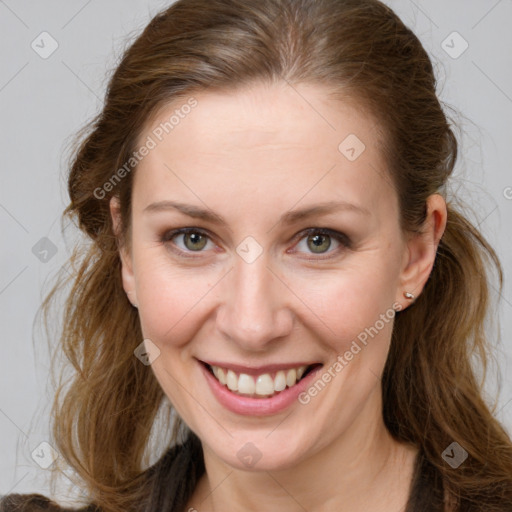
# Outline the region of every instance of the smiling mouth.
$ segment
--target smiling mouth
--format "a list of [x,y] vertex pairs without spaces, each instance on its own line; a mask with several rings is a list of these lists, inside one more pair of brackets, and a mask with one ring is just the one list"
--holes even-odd
[[287,388],[291,388],[308,375],[313,370],[323,364],[318,363],[285,370],[279,370],[258,375],[250,375],[229,369],[211,365],[201,362],[220,384],[226,387],[233,393],[242,396],[257,398],[271,398]]

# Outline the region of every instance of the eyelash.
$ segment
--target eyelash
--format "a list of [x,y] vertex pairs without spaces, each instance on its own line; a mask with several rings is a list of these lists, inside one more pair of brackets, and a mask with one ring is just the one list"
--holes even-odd
[[[353,246],[348,236],[343,233],[327,228],[308,228],[298,233],[294,238],[298,240],[296,245],[305,238],[314,234],[328,236],[333,238],[340,243],[341,247],[336,250],[329,252],[325,254],[339,253],[344,248],[349,249]],[[212,241],[212,238],[207,231],[199,228],[189,227],[177,229],[165,233],[161,238],[160,241],[165,244],[169,242],[178,235],[194,233],[205,237]],[[179,248],[174,249],[174,251],[187,258],[196,258],[199,256],[190,256],[189,253],[196,252],[200,253],[203,251],[184,251]],[[335,256],[320,257],[306,258],[311,261],[316,261],[330,259]]]

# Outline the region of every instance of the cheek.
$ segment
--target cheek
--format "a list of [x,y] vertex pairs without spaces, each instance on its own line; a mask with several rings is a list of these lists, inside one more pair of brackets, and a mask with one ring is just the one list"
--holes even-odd
[[199,326],[198,320],[208,300],[215,280],[208,278],[209,274],[203,270],[184,270],[160,261],[141,258],[137,265],[137,295],[139,302],[139,312],[144,336],[153,340],[159,345],[173,346],[178,347],[190,341]]
[[395,298],[398,274],[396,263],[372,257],[367,259],[365,263],[342,270],[338,273],[331,273],[319,279],[304,279],[298,283],[297,295],[304,297],[306,302],[311,305],[310,319],[315,322],[314,318],[321,319],[321,324],[316,319],[316,324],[325,334],[323,339],[334,358],[347,354],[346,360],[358,360],[354,367],[364,363],[370,365],[377,370],[384,363],[389,346],[394,318],[399,307],[395,302]]
[[[396,255],[387,254],[387,259],[380,250],[363,252],[337,269],[327,268],[310,271],[297,272],[284,270],[282,275],[290,290],[290,294],[283,288],[282,307],[289,308],[296,317],[297,324],[311,331],[320,343],[325,343],[329,350],[341,354],[350,349],[353,339],[364,340],[365,334],[386,314],[385,325],[377,324],[379,338],[389,337],[391,325],[398,272]],[[202,266],[180,266],[169,261],[159,248],[146,249],[134,253],[134,260],[139,311],[144,337],[152,340],[160,346],[161,350],[182,348],[191,341],[215,310],[222,302],[219,296],[231,297],[229,280],[230,276],[219,270]]]

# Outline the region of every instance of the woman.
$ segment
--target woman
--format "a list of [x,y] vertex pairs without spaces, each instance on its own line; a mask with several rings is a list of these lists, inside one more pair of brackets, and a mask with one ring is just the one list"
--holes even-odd
[[[502,272],[496,254],[476,228],[451,203],[444,190],[457,158],[457,143],[436,95],[432,62],[416,37],[389,8],[375,0],[181,0],[154,18],[124,56],[109,85],[106,104],[77,151],[69,175],[70,206],[66,210],[92,240],[87,254],[76,251],[77,270],[68,300],[61,346],[77,371],[71,387],[55,397],[54,443],[57,449],[82,480],[90,505],[82,510],[121,511],[307,510],[312,511],[512,511],[512,442],[483,399],[472,361],[476,351],[484,368],[488,346],[483,327],[489,300],[488,266]],[[173,428],[167,451],[148,465],[150,435],[158,414],[168,405]],[[3,499],[1,510],[45,510],[54,505],[41,495],[12,495]]]

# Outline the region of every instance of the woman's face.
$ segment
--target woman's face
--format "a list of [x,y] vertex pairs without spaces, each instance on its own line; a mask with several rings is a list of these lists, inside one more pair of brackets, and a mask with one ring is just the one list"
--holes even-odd
[[[274,469],[290,467],[345,437],[355,439],[381,423],[380,377],[387,357],[395,312],[407,305],[403,296],[409,253],[400,229],[397,197],[378,149],[375,121],[347,103],[333,101],[321,86],[256,85],[236,92],[196,94],[188,109],[186,99],[164,109],[139,140],[148,147],[134,177],[130,252],[123,256],[123,282],[130,297],[138,306],[143,334],[161,352],[150,367],[180,416],[201,439],[205,448],[232,467]],[[232,392],[208,371],[203,362],[222,367]],[[293,369],[313,364],[323,365],[295,384]],[[189,234],[174,231],[186,228]]]

